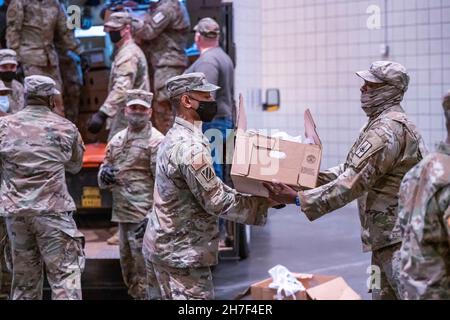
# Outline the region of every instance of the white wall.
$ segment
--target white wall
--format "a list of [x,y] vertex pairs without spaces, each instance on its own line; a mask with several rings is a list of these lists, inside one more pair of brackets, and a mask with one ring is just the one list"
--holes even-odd
[[[444,136],[444,125],[440,101],[444,92],[450,89],[450,0],[386,0],[387,8],[384,0],[236,0],[235,5],[235,30],[238,55],[238,66],[236,74],[237,89],[245,94],[249,111],[250,125],[257,128],[278,128],[295,135],[303,132],[303,112],[307,107],[311,108],[324,144],[324,154],[323,167],[328,167],[343,161],[348,150],[366,119],[359,102],[361,80],[355,75],[355,71],[367,69],[372,61],[381,60],[380,45],[386,42],[390,47],[389,59],[402,63],[410,71],[411,81],[403,105],[413,121],[417,124],[427,143],[431,147]],[[263,113],[256,100],[247,96],[258,88],[266,89],[272,87],[281,88],[282,109],[274,113]],[[374,4],[381,8],[381,30],[368,30],[366,23],[369,16],[366,11],[369,6]],[[387,13],[387,27],[384,21]]]

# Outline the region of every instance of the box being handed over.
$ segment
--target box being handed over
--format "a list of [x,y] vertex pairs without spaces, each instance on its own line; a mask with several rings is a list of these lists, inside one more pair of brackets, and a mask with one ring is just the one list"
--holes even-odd
[[307,144],[291,141],[250,132],[246,132],[247,127],[245,110],[240,96],[238,120],[238,130],[236,135],[236,139],[231,172],[231,177],[233,181],[235,189],[241,192],[264,197],[268,197],[268,190],[263,186],[263,182],[270,182],[275,179],[279,182],[289,185],[296,189],[303,188],[315,188],[319,172],[322,155],[322,145],[309,109],[305,110],[305,137],[314,144]]

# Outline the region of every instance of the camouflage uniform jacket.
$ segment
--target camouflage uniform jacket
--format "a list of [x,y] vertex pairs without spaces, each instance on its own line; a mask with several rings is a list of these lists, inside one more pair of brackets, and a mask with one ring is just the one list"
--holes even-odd
[[145,16],[144,26],[135,32],[135,36],[145,49],[149,51],[151,59],[151,63],[153,67],[187,67],[187,58],[185,53],[190,29],[190,21],[184,5],[180,4],[178,0],[161,0],[158,5],[155,11]]
[[261,225],[265,224],[268,206],[268,200],[239,193],[225,185],[215,174],[213,169],[208,140],[202,133],[201,129],[182,119],[177,117],[174,124],[161,144],[158,152],[154,198],[154,209],[150,215],[149,224],[144,239],[144,245],[147,251],[152,253],[149,259],[155,263],[177,268],[195,268],[217,265],[219,240],[218,217],[248,224]]
[[[104,161],[99,171],[98,181],[100,188],[111,188],[113,196],[113,204],[112,221],[123,223],[139,223],[144,219],[151,209],[153,204],[153,194],[157,149],[164,136],[149,124],[140,133],[133,133],[129,132],[128,128],[121,131],[114,136],[108,144]],[[111,186],[103,184],[100,178],[100,174],[104,165],[111,165],[118,170],[116,177],[117,183]]]
[[70,34],[67,27],[67,16],[57,0],[12,0],[8,8],[7,15],[7,32],[6,34],[8,47],[16,51],[18,55],[18,59],[23,63],[38,66],[58,66],[58,59],[54,42],[56,38],[63,43],[66,48],[77,53],[81,53],[81,48],[79,44]]
[[399,211],[398,226],[403,236],[403,241],[400,250],[399,290],[402,297],[406,299],[450,299],[450,145],[441,142],[436,153],[430,154],[407,174],[402,182],[399,199]]
[[24,108],[25,101],[24,100],[24,88],[22,84],[16,80],[14,80],[10,82],[4,82],[5,86],[13,90],[12,91],[8,96],[10,106],[9,113],[16,113]]
[[401,181],[407,171],[420,161],[426,150],[421,136],[413,124],[409,121],[400,105],[394,105],[370,119],[351,149],[344,164],[319,174],[319,187],[308,191],[300,192],[299,196],[302,210],[310,220],[314,220],[358,198],[358,202],[362,231],[363,251],[374,251],[401,241],[400,233],[393,231],[397,218],[398,194]]
[[84,150],[84,145],[76,126],[69,121],[57,115],[45,106],[30,106],[17,113],[0,119],[0,155],[2,174],[0,194],[0,215],[5,216],[18,215],[27,216],[36,214],[65,212],[77,210],[75,204],[67,189],[65,178],[65,171],[75,174],[81,169]]
[[[131,40],[118,49],[115,55],[111,69],[108,88],[109,92],[108,97],[101,107],[100,110],[112,118],[119,114],[123,121],[115,121],[118,123],[127,123],[124,119],[123,110],[126,101],[126,91],[132,89],[140,89],[148,91],[150,90],[150,86],[148,76],[148,68],[145,56],[140,48]],[[119,130],[124,129],[125,126]]]

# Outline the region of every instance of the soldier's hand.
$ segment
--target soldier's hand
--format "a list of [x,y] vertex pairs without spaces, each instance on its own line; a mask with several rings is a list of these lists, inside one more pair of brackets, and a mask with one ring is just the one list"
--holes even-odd
[[116,174],[118,171],[119,170],[110,165],[106,165],[102,167],[100,174],[100,178],[102,182],[106,185],[111,185],[116,183]]
[[88,131],[94,134],[97,134],[102,128],[107,118],[107,115],[101,111],[99,111],[93,115],[90,119],[88,123]]
[[264,187],[269,191],[269,199],[270,199],[280,204],[294,204],[296,200],[297,195],[298,195],[297,191],[290,187],[282,183],[280,183],[275,181],[271,183],[267,182],[263,183]]

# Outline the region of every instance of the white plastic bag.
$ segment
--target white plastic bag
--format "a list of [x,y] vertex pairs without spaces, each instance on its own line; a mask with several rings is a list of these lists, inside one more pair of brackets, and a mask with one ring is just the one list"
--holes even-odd
[[302,283],[298,281],[292,273],[285,267],[281,265],[277,265],[268,271],[274,281],[268,287],[277,290],[276,300],[283,300],[283,290],[284,292],[284,296],[289,297],[287,296],[292,296],[295,301],[296,299],[295,294],[300,291],[304,291],[306,290]]

